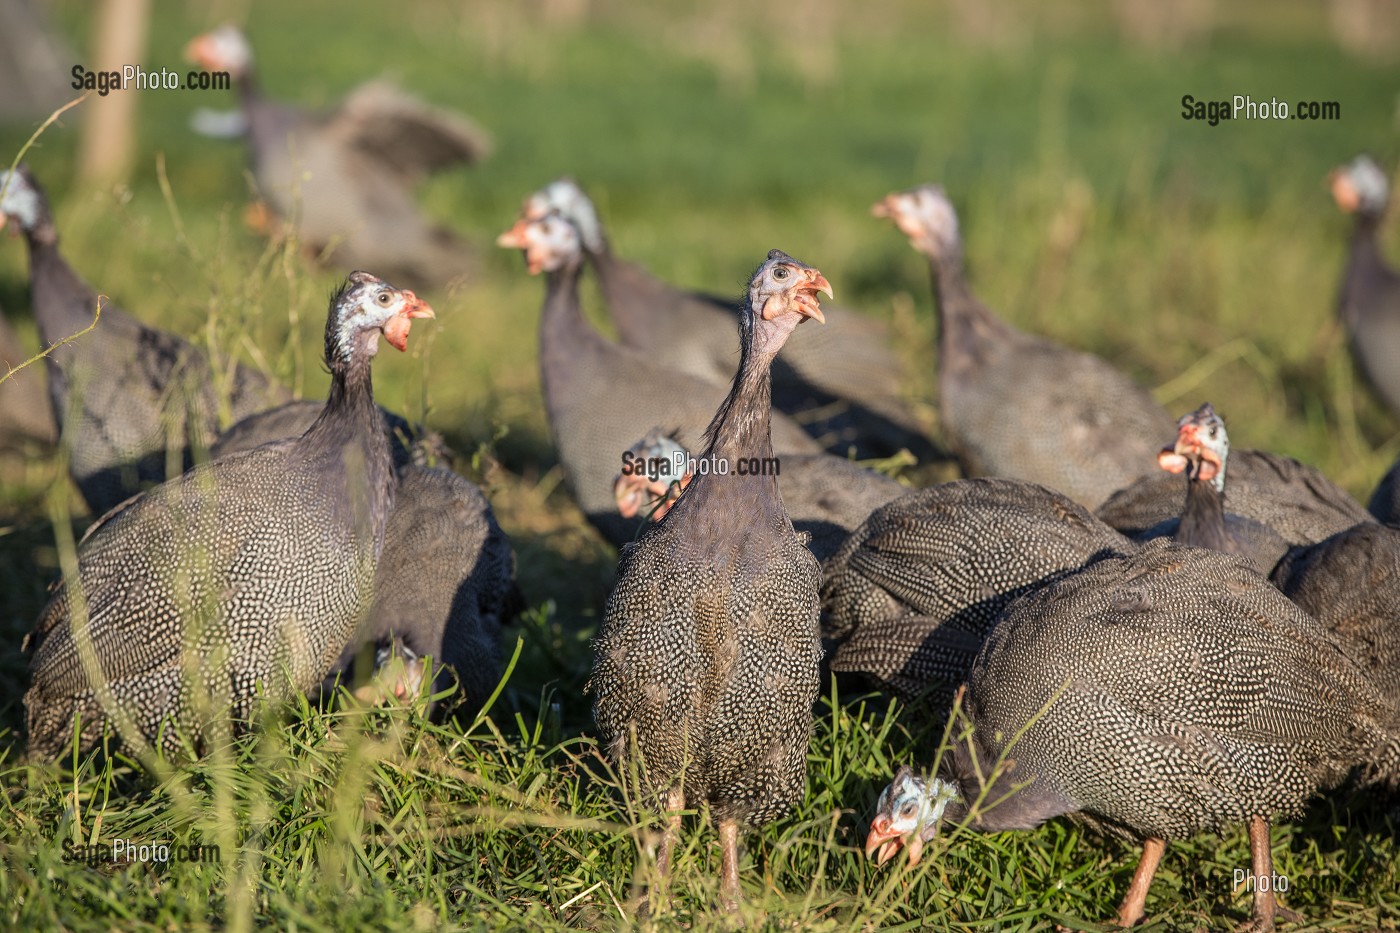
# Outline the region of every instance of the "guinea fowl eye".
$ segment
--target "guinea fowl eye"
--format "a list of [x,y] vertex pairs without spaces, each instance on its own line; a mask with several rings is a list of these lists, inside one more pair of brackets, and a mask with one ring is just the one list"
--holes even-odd
[[772,274],[775,279],[782,280],[788,276],[789,270],[784,266],[779,265],[774,268]]
[[381,292],[375,297],[379,304],[387,306],[391,300],[391,295],[387,292]]

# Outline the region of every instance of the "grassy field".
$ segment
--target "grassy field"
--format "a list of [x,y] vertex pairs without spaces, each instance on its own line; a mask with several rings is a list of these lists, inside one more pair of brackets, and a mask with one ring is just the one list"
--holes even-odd
[[[1394,163],[1400,67],[1346,56],[1331,41],[1323,8],[1305,2],[1224,4],[1210,33],[1148,44],[1124,38],[1123,3],[800,5],[730,0],[659,7],[620,1],[215,4],[246,21],[269,94],[325,105],[360,81],[386,73],[429,100],[468,111],[496,134],[499,154],[484,166],[431,181],[424,208],[480,245],[478,271],[457,289],[428,294],[439,319],[415,328],[408,356],[381,356],[374,378],[379,401],[441,430],[459,452],[483,451],[475,466],[514,541],[528,604],[513,670],[487,718],[433,727],[404,709],[313,714],[185,769],[146,773],[124,762],[80,763],[76,774],[22,763],[23,638],[57,568],[54,519],[79,502],[51,459],[25,454],[0,462],[0,783],[4,792],[0,927],[80,929],[269,926],[296,930],[615,927],[647,870],[648,830],[595,752],[583,690],[590,636],[610,585],[615,556],[585,525],[563,488],[543,417],[534,354],[541,285],[491,242],[529,191],[567,172],[594,194],[617,250],[681,285],[733,292],[774,245],[823,269],[842,303],[893,321],[913,377],[908,392],[934,429],[931,298],[924,263],[867,206],[888,191],[928,180],[945,183],[960,210],[976,290],[1017,325],[1102,354],[1148,383],[1173,412],[1214,400],[1238,445],[1275,450],[1317,465],[1362,500],[1400,451],[1396,424],[1355,379],[1332,309],[1349,225],[1326,195],[1326,170],[1362,150]],[[859,846],[876,795],[900,762],[930,762],[942,723],[872,698],[827,697],[818,713],[806,799],[794,815],[748,839],[742,924],[773,929],[1082,929],[1112,917],[1137,854],[1059,820],[1034,833],[945,837],[911,875],[866,863]],[[81,107],[46,133],[26,159],[54,196],[66,256],[91,283],[139,317],[258,362],[314,398],[327,386],[318,355],[326,297],[338,276],[267,249],[239,221],[248,192],[242,146],[197,138],[186,127],[193,108],[232,106],[227,93],[143,93],[140,156],[128,187],[83,191],[72,183]],[[1374,929],[1400,926],[1400,844],[1380,802],[1333,800],[1275,832],[1274,857],[1309,928]],[[1147,904],[1159,928],[1225,928],[1246,919],[1249,899],[1230,885],[1249,853],[1243,831],[1170,847]],[[675,907],[657,925],[706,929],[717,894],[715,836],[692,819],[677,866]],[[1181,119],[1181,97],[1340,101],[1341,121],[1202,124]],[[218,862],[96,869],[64,858],[68,847],[117,838],[219,846]],[[183,42],[216,22],[195,4],[161,4],[153,21],[148,66],[179,67]],[[0,242],[0,301],[32,342],[23,245]],[[64,0],[58,16],[77,50],[91,47],[89,6]],[[0,126],[0,151],[8,162],[34,127]]]

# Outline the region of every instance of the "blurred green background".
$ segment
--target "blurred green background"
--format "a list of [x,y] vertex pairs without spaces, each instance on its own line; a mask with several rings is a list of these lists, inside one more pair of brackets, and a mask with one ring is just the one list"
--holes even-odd
[[[1400,8],[1387,0],[1191,0],[787,2],[736,0],[655,4],[629,0],[431,0],[274,2],[155,2],[144,67],[188,70],[180,49],[194,34],[229,20],[247,29],[264,91],[273,98],[329,108],[357,83],[384,75],[431,102],[468,113],[496,135],[497,154],[485,165],[436,177],[422,189],[423,209],[479,246],[478,268],[459,288],[426,293],[439,317],[414,328],[408,356],[381,356],[374,375],[378,400],[443,432],[458,451],[487,453],[466,470],[486,484],[519,554],[521,583],[534,612],[508,700],[523,718],[469,767],[520,789],[563,759],[536,750],[586,727],[587,635],[609,589],[615,556],[585,525],[564,491],[541,409],[535,351],[541,283],[526,276],[519,256],[491,246],[529,192],[562,173],[576,177],[596,200],[616,251],[678,285],[736,294],[766,250],[777,246],[824,270],[841,303],[892,321],[910,374],[909,397],[936,433],[933,313],[926,266],[892,227],[867,212],[888,191],[937,180],[960,208],[973,289],[1015,325],[1100,354],[1145,382],[1175,414],[1210,399],[1227,419],[1235,446],[1271,449],[1317,465],[1362,501],[1400,451],[1398,425],[1355,377],[1333,309],[1351,223],[1331,205],[1326,172],[1362,150],[1393,166],[1400,108]],[[62,117],[25,157],[54,199],[65,256],[98,290],[144,320],[238,353],[317,397],[328,383],[318,358],[327,297],[341,274],[271,250],[241,223],[250,190],[243,143],[199,138],[187,126],[196,107],[233,108],[231,92],[138,92],[135,164],[121,183],[80,183],[77,145],[92,98]],[[957,898],[955,920],[1034,928],[1048,903],[1069,916],[1108,916],[1128,877],[1095,838],[1058,824],[1024,839],[975,843],[961,869],[993,873],[956,890],[926,879],[919,896]],[[633,840],[536,815],[539,831],[470,838],[462,891],[499,898],[470,917],[571,918],[557,902],[631,863]],[[52,491],[75,502],[53,460],[24,451],[0,458],[0,607],[8,646],[0,659],[0,757],[15,762],[25,673],[17,645],[37,613],[53,570]],[[228,865],[217,886],[259,879],[248,915],[268,924],[409,916],[403,879],[433,879],[438,868],[405,855],[364,868],[369,901],[353,865],[327,868],[314,895],[291,890],[315,865],[290,827],[265,866]],[[821,886],[834,808],[870,805],[839,782],[856,774],[867,797],[907,748],[838,713],[814,744],[813,788],[800,814],[767,836],[775,890]],[[1374,928],[1397,914],[1393,827],[1329,842],[1336,815],[1283,843],[1285,865],[1313,879],[1293,903],[1340,928]],[[1178,922],[1218,925],[1232,898],[1196,872],[1245,864],[1242,839],[1205,839],[1168,862],[1150,905]],[[376,785],[434,813],[433,795],[470,807],[546,799],[550,814],[618,816],[609,793],[568,767],[564,790],[541,777],[526,796],[477,797],[479,781],[432,790],[397,772]],[[1183,97],[1339,101],[1340,121],[1187,122],[1180,114]],[[127,895],[115,882],[74,907],[36,871],[11,881],[40,915],[98,924]],[[42,844],[71,805],[56,783],[20,802],[0,843],[10,854]],[[35,348],[23,243],[0,241],[0,302]],[[867,876],[857,849],[832,856],[842,868],[817,900],[860,928]],[[63,0],[48,11],[77,63],[93,67],[95,5]],[[428,899],[410,910],[419,929],[463,916],[461,901]],[[201,904],[171,905],[131,907],[151,925],[200,917]],[[0,124],[0,150],[9,161],[38,123]],[[285,764],[242,783],[281,800]],[[165,820],[155,795],[123,818]],[[324,818],[346,799],[328,777]],[[572,825],[582,855],[548,848],[567,836]],[[883,915],[917,924],[918,903]],[[321,825],[279,810],[280,827]],[[319,752],[291,760],[318,776]],[[605,330],[608,320],[590,291],[591,313]],[[9,770],[7,788],[31,779]]]

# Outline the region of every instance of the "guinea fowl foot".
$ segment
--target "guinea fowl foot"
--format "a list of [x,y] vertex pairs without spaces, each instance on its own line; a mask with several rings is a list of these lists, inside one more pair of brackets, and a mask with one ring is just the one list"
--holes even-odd
[[1117,925],[1126,928],[1133,926],[1142,920],[1145,914],[1145,900],[1152,880],[1165,848],[1164,840],[1150,836],[1144,843],[1143,852],[1129,887],[1118,912]]

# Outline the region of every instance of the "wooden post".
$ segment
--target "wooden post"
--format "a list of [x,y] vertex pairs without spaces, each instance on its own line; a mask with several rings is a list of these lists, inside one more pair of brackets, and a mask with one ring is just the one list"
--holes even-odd
[[[135,153],[138,102],[142,92],[133,87],[90,99],[81,134],[79,160],[79,178],[84,183],[107,185],[125,180],[131,169]],[[84,66],[92,70],[119,71],[125,65],[144,65],[150,14],[150,0],[101,0],[93,46],[93,59]]]

